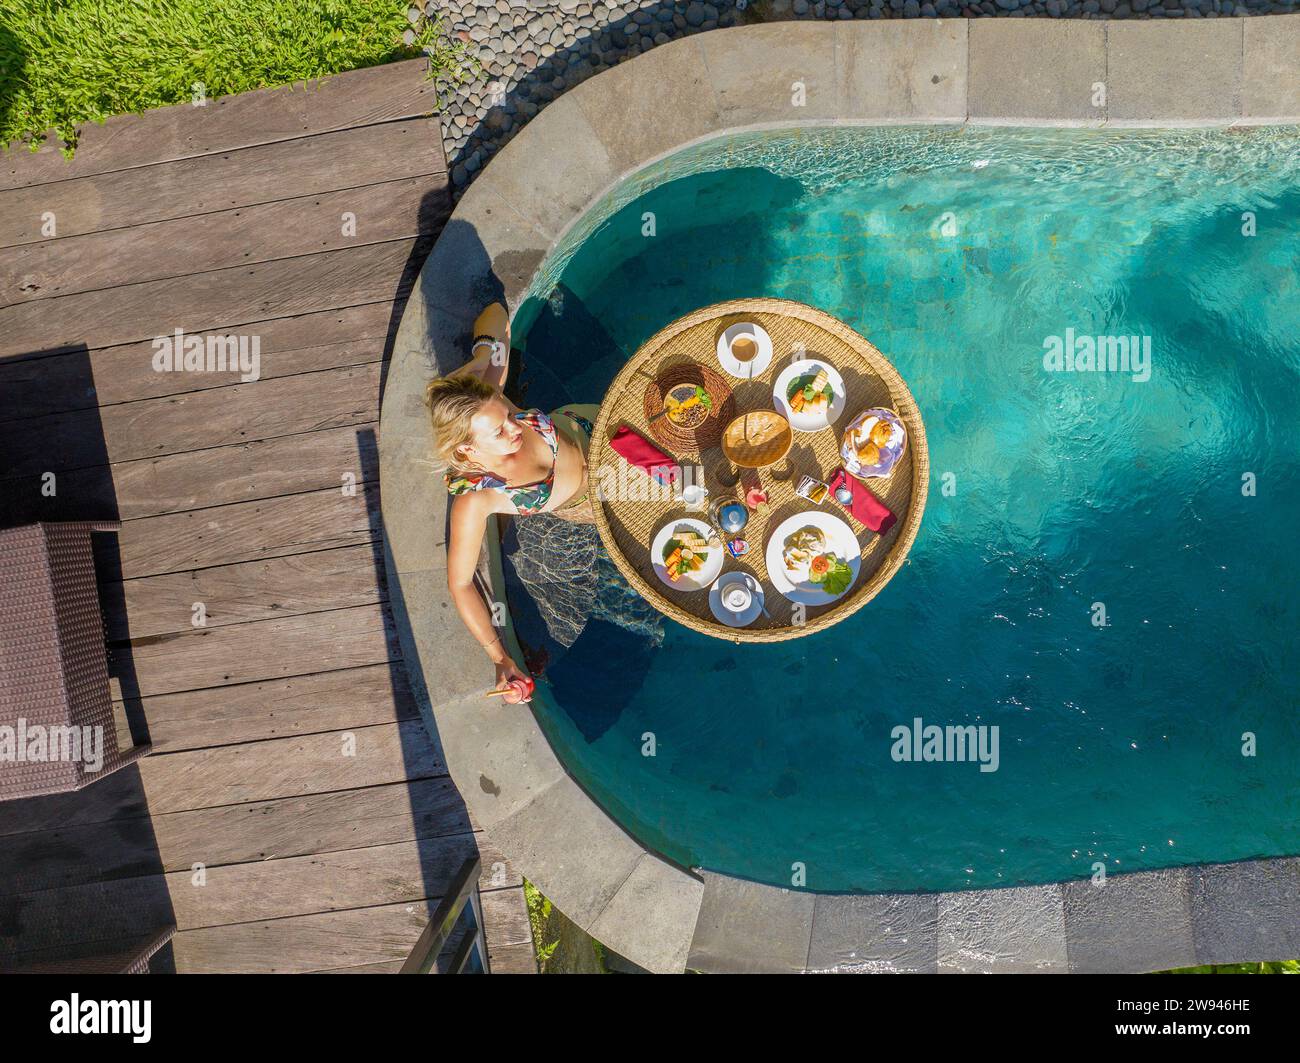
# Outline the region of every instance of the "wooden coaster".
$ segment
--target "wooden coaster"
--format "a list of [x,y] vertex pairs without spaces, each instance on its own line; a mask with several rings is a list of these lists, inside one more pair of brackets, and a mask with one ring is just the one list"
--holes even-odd
[[[693,451],[717,444],[723,427],[734,413],[734,401],[729,384],[721,374],[710,367],[690,362],[684,362],[666,370],[646,387],[643,398],[643,412],[651,433],[670,449],[680,451]],[[702,387],[708,395],[711,403],[710,415],[698,426],[688,429],[674,424],[668,416],[663,415],[664,399],[670,390],[681,384],[692,384]]]

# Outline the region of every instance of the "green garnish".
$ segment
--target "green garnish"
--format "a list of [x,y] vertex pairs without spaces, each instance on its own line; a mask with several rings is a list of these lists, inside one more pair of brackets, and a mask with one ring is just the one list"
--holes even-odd
[[842,559],[837,558],[820,583],[822,588],[827,594],[836,595],[841,593],[848,587],[852,573],[851,568],[847,562]]
[[[786,398],[791,399],[798,393],[802,391],[806,401],[812,401],[816,394],[812,387],[812,383],[816,378],[814,374],[797,378],[792,384]],[[821,390],[829,402],[833,396],[833,386],[828,383]]]

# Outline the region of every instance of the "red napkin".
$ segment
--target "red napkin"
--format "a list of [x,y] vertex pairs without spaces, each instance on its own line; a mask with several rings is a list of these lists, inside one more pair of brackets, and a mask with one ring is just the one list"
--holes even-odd
[[860,480],[847,474],[844,468],[836,470],[829,484],[832,495],[842,485],[847,484],[852,493],[852,501],[848,508],[856,520],[881,535],[885,534],[896,524],[897,517]]
[[680,476],[680,469],[676,462],[657,448],[654,444],[624,425],[619,428],[610,440],[610,446],[634,467],[639,468],[661,485],[675,484]]

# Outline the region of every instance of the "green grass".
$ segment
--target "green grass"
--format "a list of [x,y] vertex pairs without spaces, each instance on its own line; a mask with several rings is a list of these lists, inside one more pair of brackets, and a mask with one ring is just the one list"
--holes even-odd
[[[442,84],[457,84],[472,72],[474,63],[461,43],[446,40],[439,27],[425,19],[415,28],[407,21],[408,0],[0,0],[0,144],[37,143],[51,129],[70,149],[75,146],[77,125],[115,115],[192,101],[198,83],[208,99],[418,56],[429,46],[433,76]],[[402,34],[412,28],[417,36],[407,45]]]
[[1265,973],[1286,974],[1300,974],[1300,960],[1286,961],[1209,965],[1178,969],[1162,973],[1177,974],[1261,974]]
[[542,974],[560,974],[575,973],[584,974],[607,973],[602,945],[564,916],[531,882],[524,880],[523,885],[535,950],[540,970]]

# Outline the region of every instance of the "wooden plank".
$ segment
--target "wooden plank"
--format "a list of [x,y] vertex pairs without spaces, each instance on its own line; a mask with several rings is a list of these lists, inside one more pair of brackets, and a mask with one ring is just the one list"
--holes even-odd
[[[340,491],[376,478],[378,469],[374,424],[358,425],[123,463],[68,472],[59,477],[61,491],[72,500],[67,512],[71,517],[98,503],[115,508],[120,519],[127,520],[335,487]],[[30,477],[25,489],[32,490],[40,479]]]
[[113,609],[105,619],[110,641],[195,630],[192,621],[194,603],[203,602],[207,628],[372,604],[387,600],[381,585],[382,561],[372,544],[136,579],[102,591],[105,600],[124,603],[124,610]]
[[116,556],[105,556],[103,549],[97,550],[97,562],[105,580],[135,578],[370,543],[379,535],[378,492],[373,483],[359,484],[354,498],[333,489],[127,521],[112,540],[116,545]]
[[[153,347],[150,340],[138,343],[88,350],[70,350],[44,357],[16,356],[0,359],[0,394],[6,399],[0,407],[0,420],[35,417],[72,410],[231,385],[229,372],[159,373],[152,368]],[[394,326],[392,299],[340,309],[253,323],[261,341],[261,380],[381,361],[387,340]]]
[[[0,190],[0,248],[272,202],[292,196],[312,195],[409,177],[445,175],[440,122],[435,118],[419,118],[329,133],[53,183]],[[51,236],[47,225],[52,216],[55,228]]]
[[490,948],[526,943],[531,945],[532,939],[522,887],[503,890],[481,892],[480,897],[484,914],[485,931]]
[[64,158],[58,144],[47,142],[35,154],[23,148],[0,154],[0,189],[64,180],[364,125],[431,114],[437,105],[435,85],[427,77],[428,61],[421,58],[275,88],[215,98],[198,108],[188,103],[110,118],[102,123],[87,123],[79,128],[78,149],[71,160]]
[[536,955],[532,943],[528,942],[494,948],[489,945],[489,959],[491,973],[495,975],[538,975]]
[[[295,256],[439,232],[449,211],[449,196],[445,180],[439,176],[407,179],[319,195],[299,197],[208,214],[22,245],[0,255],[0,306]],[[355,224],[348,230],[342,219],[350,213]]]
[[[164,925],[170,916],[179,931],[406,902],[431,912],[463,861],[478,854],[473,833],[462,834],[311,855],[218,866],[207,864],[199,853],[195,867],[159,876],[143,876],[12,895],[3,902],[10,915],[0,935],[19,950],[67,913],[102,908],[151,914],[145,924]],[[76,927],[70,927],[60,936],[64,944],[77,944]],[[93,920],[97,937],[107,929]]]
[[[0,837],[7,838],[26,832],[47,832],[80,823],[101,823],[117,817],[149,819],[150,810],[137,767],[130,766],[107,776],[84,790],[13,801],[0,802]],[[5,848],[0,845],[0,856]]]
[[[173,335],[178,326],[190,335],[214,333],[261,336],[252,325],[265,320],[382,301],[389,304],[406,297],[430,243],[425,237],[308,255],[182,277],[123,286],[103,292],[89,292],[0,308],[0,357],[24,353],[32,349],[107,347]],[[238,381],[238,373],[227,373],[227,383]],[[175,390],[188,390],[182,383]],[[184,372],[167,375],[189,376]]]
[[207,868],[203,886],[192,885],[191,870],[166,875],[177,927],[183,930],[402,902],[417,904],[441,897],[447,890],[452,876],[465,860],[478,854],[474,834],[463,834],[298,857]]
[[355,668],[146,698],[142,705],[155,753],[227,745],[416,718],[419,714],[401,669],[387,662]]
[[149,757],[141,761],[141,774],[153,816],[170,812],[388,784],[446,774],[446,767],[419,719],[389,724]]
[[361,966],[406,959],[431,915],[426,904],[395,904],[181,932],[172,941],[177,973],[302,973],[327,967]]
[[[183,931],[172,941],[178,973],[223,973],[233,971],[253,973],[298,973],[316,970],[357,967],[405,961],[430,914],[430,900],[418,905],[395,904],[268,921]],[[517,916],[509,921],[501,936],[518,939],[511,944],[488,945],[494,971],[501,973],[536,973],[527,960],[533,951],[525,914],[521,928]],[[489,895],[484,895],[485,927],[492,928],[498,922]]]
[[142,697],[363,666],[400,659],[400,648],[387,606],[377,604],[264,621],[196,630],[187,633],[151,636],[111,650],[115,666],[129,670]]
[[[287,377],[256,381],[161,398],[122,403],[96,410],[84,410],[0,423],[0,452],[6,455],[8,479],[94,466],[204,450],[214,463],[235,457],[234,451],[211,449],[339,427],[372,424],[378,420],[381,364],[373,363]],[[350,470],[359,472],[355,447]]]
[[[99,823],[75,824],[7,836],[0,858],[0,895],[63,887],[116,878],[189,869],[197,860],[214,867],[466,833],[470,829],[462,800],[448,776],[441,776],[368,788],[165,814],[154,817],[120,817]],[[484,863],[505,860],[478,835]],[[518,871],[507,864],[509,881],[519,883]]]
[[[8,836],[0,860],[0,896],[192,869],[195,862],[214,868],[471,833],[462,801],[449,777],[442,776],[370,788],[165,814],[152,819],[136,817]],[[497,865],[506,889],[517,889],[523,883],[520,873],[484,834],[474,832],[486,879]]]
[[366,964],[350,967],[336,967],[309,972],[313,974],[399,974],[405,961],[400,958],[378,963]]

